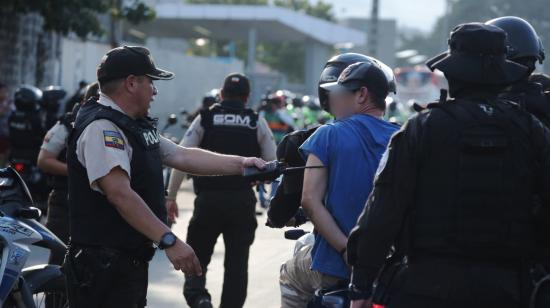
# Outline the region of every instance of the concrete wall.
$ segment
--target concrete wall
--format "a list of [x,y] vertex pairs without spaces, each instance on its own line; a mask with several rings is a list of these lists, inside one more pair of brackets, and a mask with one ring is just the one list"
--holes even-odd
[[306,52],[305,53],[305,94],[310,95],[317,95],[318,89],[318,84],[319,78],[327,61],[330,59],[333,54],[333,49],[329,46],[313,41],[309,41],[304,43]]
[[[378,45],[376,58],[382,61],[389,66],[393,68],[395,64],[395,58],[397,34],[396,22],[395,20],[381,19],[379,20],[378,35]],[[371,20],[364,18],[348,18],[340,21],[340,24],[352,28],[363,31],[367,34],[368,28]],[[367,46],[356,46],[348,51],[361,53],[369,55]]]
[[89,41],[83,41],[79,39],[63,38],[62,43],[61,68],[62,72],[61,77],[61,86],[68,91],[71,96],[78,87],[78,83],[82,80],[89,82],[92,82],[96,80],[96,72],[98,64],[103,56],[111,47],[107,44]]
[[150,112],[162,120],[170,113],[177,113],[182,109],[189,111],[193,111],[198,108],[205,93],[214,88],[221,88],[225,76],[234,72],[244,72],[244,62],[236,60],[230,62],[226,60],[218,60],[215,58],[191,57],[180,52],[157,48],[156,46],[148,46],[151,51],[156,64],[161,68],[174,72],[176,75],[174,79],[169,81],[156,81],[155,84],[159,92]]
[[[155,84],[160,92],[152,106],[151,115],[161,118],[161,124],[168,114],[177,113],[182,109],[193,111],[198,107],[205,93],[214,88],[220,88],[226,75],[233,72],[243,72],[244,66],[243,61],[236,61],[218,60],[214,58],[206,58],[186,56],[183,51],[167,50],[165,42],[161,45],[154,41],[148,46],[158,67],[164,68],[177,74],[175,79],[170,81],[156,81]],[[102,57],[111,48],[108,44],[65,38],[62,43],[62,70],[61,85],[71,94],[76,90],[79,80],[85,80],[89,82],[96,80],[96,69]]]

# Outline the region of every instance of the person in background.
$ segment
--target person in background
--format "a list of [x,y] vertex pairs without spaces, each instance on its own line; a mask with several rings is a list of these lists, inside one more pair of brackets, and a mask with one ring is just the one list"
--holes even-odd
[[[187,241],[197,254],[204,273],[206,273],[218,236],[223,235],[225,245],[224,278],[223,289],[220,307],[242,307],[245,301],[247,292],[249,250],[254,240],[257,224],[255,212],[256,200],[252,187],[241,176],[226,176],[222,177],[193,177],[196,196],[194,211],[188,227]],[[181,145],[185,147],[196,147],[220,153],[247,156],[258,156],[267,161],[275,160],[276,147],[273,136],[265,120],[259,117],[257,113],[246,107],[250,93],[250,86],[248,78],[241,74],[230,74],[225,79],[221,93],[221,102],[208,109],[203,110],[190,126]],[[184,296],[191,307],[206,308],[211,307],[211,297],[205,287],[206,279],[204,275],[199,277],[187,275],[184,287]],[[173,170],[171,175],[167,199],[169,219],[174,220],[177,213],[176,195],[184,176],[182,172]]]
[[13,101],[9,99],[9,94],[8,87],[4,84],[0,82],[0,166],[2,167],[6,165],[7,160],[9,156],[10,146],[9,129],[8,120],[11,113],[14,109]]

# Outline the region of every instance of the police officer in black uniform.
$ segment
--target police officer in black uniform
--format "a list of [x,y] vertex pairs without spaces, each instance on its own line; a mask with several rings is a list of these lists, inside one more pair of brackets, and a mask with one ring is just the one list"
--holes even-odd
[[[378,170],[374,190],[348,242],[348,261],[353,267],[350,297],[354,300],[351,307],[369,307],[373,294],[372,286],[376,278],[390,285],[382,294],[375,292],[375,300],[389,308],[412,307],[524,307],[529,295],[525,289],[529,284],[527,265],[533,257],[536,229],[532,196],[538,193],[544,206],[550,205],[550,133],[541,122],[516,104],[496,97],[504,87],[524,77],[528,70],[525,66],[506,60],[506,33],[498,27],[476,23],[458,25],[451,33],[450,50],[428,61],[428,67],[442,71],[448,80],[451,100],[433,104],[413,118],[394,136]],[[391,265],[378,274],[392,245],[405,255],[397,269]]]
[[40,112],[40,106],[43,96],[42,91],[35,87],[27,85],[23,85],[15,91],[14,97],[15,111],[11,113],[8,119],[9,133],[11,148],[9,159],[10,163],[19,171],[29,188],[36,204],[40,207],[45,204],[49,191],[47,185],[46,177],[40,172],[36,166],[36,162],[42,141],[46,132]]
[[205,150],[184,148],[159,135],[155,121],[148,117],[148,111],[157,91],[152,81],[173,79],[173,73],[156,68],[148,48],[134,46],[123,46],[111,50],[103,58],[97,72],[101,93],[98,101],[93,100],[86,102],[79,111],[68,142],[67,159],[69,182],[70,233],[71,241],[64,265],[68,288],[70,307],[144,307],[146,303],[148,272],[148,263],[154,255],[153,242],[164,251],[176,270],[180,270],[189,275],[202,275],[201,267],[191,247],[177,238],[166,225],[166,212],[162,168],[163,164],[195,174],[206,175],[232,175],[241,174],[244,167],[251,166],[262,168],[266,165],[261,159],[217,154]]
[[66,97],[67,93],[62,87],[58,86],[51,85],[42,89],[43,97],[41,103],[41,110],[45,129],[48,130],[52,127],[58,122],[59,116],[59,112],[61,101]]
[[496,26],[502,29],[507,33],[508,47],[507,58],[510,60],[528,67],[527,74],[517,82],[507,88],[500,96],[505,99],[511,100],[523,106],[528,111],[534,115],[548,127],[550,127],[550,102],[544,94],[543,88],[541,84],[536,82],[530,81],[530,77],[535,70],[537,61],[542,64],[545,58],[545,51],[541,40],[533,27],[525,20],[521,18],[513,16],[506,16],[487,21],[486,24]]
[[[536,116],[546,127],[550,128],[550,93],[545,93],[548,81],[544,74],[532,74],[535,69],[536,62],[542,64],[545,58],[545,53],[542,42],[535,30],[527,21],[518,17],[510,16],[493,19],[485,23],[496,26],[502,29],[507,33],[508,43],[508,53],[507,58],[512,61],[525,65],[529,68],[528,75],[509,87],[500,95],[502,98],[511,100],[520,104],[529,112]],[[532,272],[532,277],[534,281],[541,281],[546,275],[550,274],[550,239],[547,235],[549,231],[547,224],[547,219],[541,219],[541,230],[545,230],[537,243],[538,263],[534,268]],[[550,304],[550,293],[548,289],[541,289],[538,293],[541,302],[541,295],[546,296],[545,302]],[[539,216],[550,216],[550,210],[547,212],[540,210]],[[537,205],[540,201],[536,195],[533,200]],[[540,203],[538,207],[542,208]]]
[[[253,242],[257,225],[255,213],[256,199],[252,186],[240,176],[227,176],[223,177],[193,177],[196,196],[194,211],[188,227],[187,241],[195,251],[205,273],[210,262],[217,239],[221,233],[225,242],[224,281],[220,307],[235,308],[243,306],[247,293],[249,249]],[[266,160],[274,160],[276,147],[272,134],[265,120],[246,106],[250,93],[250,86],[248,78],[241,74],[236,73],[226,76],[221,92],[221,102],[208,109],[203,109],[191,125],[181,145],[189,147],[196,147],[220,153],[247,156],[259,156]],[[190,307],[211,308],[211,296],[205,288],[205,277],[187,276],[184,288],[184,295]],[[173,172],[169,183],[168,199],[174,200],[182,178],[180,172]]]
[[11,114],[8,121],[9,125],[10,141],[12,145],[11,160],[16,159],[27,161],[33,165],[38,155],[41,143],[45,133],[40,116],[39,109],[39,105],[42,99],[42,91],[32,86],[24,85],[17,89],[14,95],[14,102],[16,110]]

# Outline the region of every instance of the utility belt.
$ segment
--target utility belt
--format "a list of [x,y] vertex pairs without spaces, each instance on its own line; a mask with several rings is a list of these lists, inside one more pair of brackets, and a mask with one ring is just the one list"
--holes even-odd
[[133,263],[147,263],[152,260],[156,250],[152,244],[148,245],[144,245],[138,248],[132,249],[122,249],[99,246],[74,243],[70,243],[68,251],[69,251],[69,255],[72,251],[76,255],[80,251],[93,255],[104,257],[105,256],[111,256],[132,262]]
[[[411,285],[417,285],[415,288],[417,292],[424,292],[429,293],[434,292],[433,296],[439,296],[436,290],[422,290],[422,286],[423,282],[410,282],[421,276],[424,282],[436,279],[443,284],[450,279],[454,274],[461,273],[464,268],[469,268],[473,266],[487,269],[487,273],[492,273],[499,277],[509,277],[518,278],[522,281],[521,286],[522,302],[525,303],[528,296],[532,291],[532,285],[528,283],[529,265],[519,260],[493,260],[469,258],[452,255],[417,255],[411,257],[398,254],[387,258],[375,282],[375,286],[373,296],[373,302],[382,305],[387,305],[394,294],[401,292],[403,288],[410,288]],[[447,291],[441,290],[442,295]],[[448,274],[449,277],[442,276]]]
[[82,245],[71,243],[69,246],[62,269],[67,276],[68,282],[71,286],[82,288],[91,288],[115,278],[111,275],[116,275],[118,271],[122,272],[135,270],[144,266],[148,266],[148,262],[154,257],[155,249],[151,246],[145,246],[141,248],[129,251],[97,246]]

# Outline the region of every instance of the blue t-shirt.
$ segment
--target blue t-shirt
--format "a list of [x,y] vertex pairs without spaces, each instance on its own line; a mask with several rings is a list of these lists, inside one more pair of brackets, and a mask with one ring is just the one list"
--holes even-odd
[[[366,203],[368,197],[373,187],[374,176],[380,161],[393,133],[397,131],[397,126],[383,120],[363,114],[353,116],[319,127],[312,136],[306,140],[300,148],[301,153],[306,160],[309,153],[317,156],[328,169],[328,184],[324,204],[344,234],[348,235],[356,223]],[[312,253],[312,269],[322,273],[343,278],[349,278],[350,272],[342,257],[324,238],[316,233],[315,243]]]

